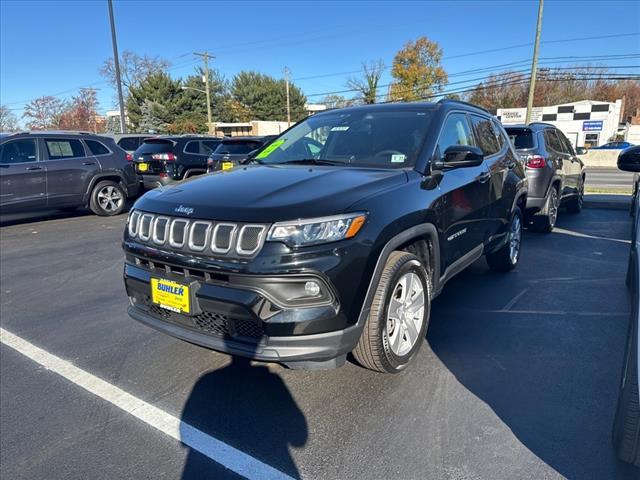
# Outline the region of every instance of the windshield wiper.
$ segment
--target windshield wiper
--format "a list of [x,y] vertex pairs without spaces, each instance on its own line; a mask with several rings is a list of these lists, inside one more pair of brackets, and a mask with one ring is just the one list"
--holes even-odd
[[342,161],[322,159],[308,158],[300,159],[290,160],[278,163],[279,165],[286,164],[306,164],[327,165],[345,165],[347,162]]

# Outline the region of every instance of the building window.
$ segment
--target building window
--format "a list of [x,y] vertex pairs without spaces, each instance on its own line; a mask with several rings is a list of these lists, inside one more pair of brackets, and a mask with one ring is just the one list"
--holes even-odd
[[543,114],[542,119],[542,121],[556,121],[557,119],[557,114]]
[[609,110],[609,105],[607,104],[598,104],[596,105],[592,105],[591,110],[591,112],[608,112]]
[[573,120],[589,120],[590,118],[590,112],[585,112],[583,113],[574,113],[573,118]]
[[574,106],[570,105],[571,106],[559,106],[558,109],[558,113],[573,113],[574,111]]

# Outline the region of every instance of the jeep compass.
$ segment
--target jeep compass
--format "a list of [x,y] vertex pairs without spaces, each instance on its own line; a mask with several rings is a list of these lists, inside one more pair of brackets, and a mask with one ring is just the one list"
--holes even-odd
[[328,368],[342,365],[350,351],[361,365],[380,372],[398,373],[408,365],[424,341],[430,315],[430,305],[448,280],[485,254],[490,269],[508,272],[518,264],[527,186],[524,167],[500,123],[486,111],[463,102],[447,100],[432,104],[411,103],[361,106],[324,112],[305,119],[259,150],[247,164],[151,191],[137,201],[129,216],[123,243],[126,256],[124,278],[130,302],[129,314],[138,321],[187,341],[225,353],[285,364],[293,368]]

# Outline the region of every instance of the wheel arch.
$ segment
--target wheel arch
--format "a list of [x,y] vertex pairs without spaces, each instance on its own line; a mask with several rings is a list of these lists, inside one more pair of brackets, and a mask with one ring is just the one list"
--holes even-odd
[[85,192],[83,199],[83,203],[85,206],[89,203],[93,189],[97,183],[104,180],[108,180],[113,181],[120,184],[123,188],[126,196],[127,192],[126,183],[121,175],[114,173],[105,173],[103,174],[98,174],[92,177]]
[[433,223],[423,223],[409,228],[397,234],[387,241],[379,254],[365,297],[357,322],[357,326],[363,326],[370,311],[376,287],[379,281],[387,261],[392,252],[396,250],[405,250],[415,254],[423,260],[427,260],[431,277],[433,297],[439,290],[440,268],[440,251],[438,231]]

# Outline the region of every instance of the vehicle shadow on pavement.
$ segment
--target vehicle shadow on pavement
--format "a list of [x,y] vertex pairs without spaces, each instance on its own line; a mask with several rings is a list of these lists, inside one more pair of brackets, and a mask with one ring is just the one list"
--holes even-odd
[[[564,477],[598,479],[638,479],[638,470],[617,460],[610,440],[628,322],[628,297],[624,284],[624,270],[628,245],[593,239],[554,234],[548,236],[527,234],[521,263],[516,271],[502,276],[490,273],[484,265],[476,265],[450,282],[440,298],[434,302],[428,340],[435,354],[465,388],[488,405],[526,448]],[[565,220],[566,228],[583,231],[576,219]],[[465,306],[460,307],[460,292],[474,292]],[[621,230],[611,232],[612,236],[626,238],[626,231]],[[614,228],[602,222],[601,229]],[[584,233],[601,233],[587,229]],[[509,297],[519,300],[507,303]]]
[[[231,363],[222,368],[203,375],[195,384],[182,412],[181,420],[294,478],[301,478],[297,467],[289,451],[290,447],[302,448],[307,442],[308,430],[306,419],[282,379],[266,366],[253,364],[247,359],[239,357],[231,357]],[[197,451],[190,448],[181,479],[188,480],[207,478],[241,478],[228,471],[221,477],[219,466]]]

